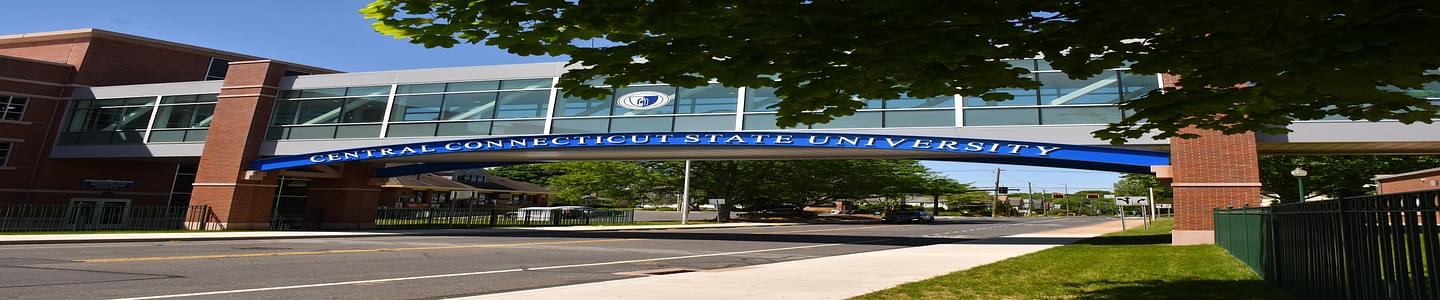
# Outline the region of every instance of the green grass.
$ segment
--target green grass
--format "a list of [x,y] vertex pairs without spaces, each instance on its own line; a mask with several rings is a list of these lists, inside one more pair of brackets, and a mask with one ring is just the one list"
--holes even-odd
[[1149,229],[1140,228],[1114,233],[989,264],[860,296],[854,299],[1254,299],[1289,299],[1287,295],[1262,280],[1251,270],[1216,245],[1169,246],[1171,221],[1163,218]]

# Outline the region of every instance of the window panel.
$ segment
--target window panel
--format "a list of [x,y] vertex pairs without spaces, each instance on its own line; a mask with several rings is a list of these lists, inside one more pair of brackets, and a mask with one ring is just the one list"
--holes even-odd
[[350,125],[348,126],[340,126],[336,129],[335,138],[370,138],[379,137],[380,125]]
[[402,85],[397,86],[397,94],[427,93],[433,93],[444,92],[446,88],[446,84],[442,83],[435,83],[431,84],[424,84]]
[[8,162],[10,153],[13,148],[14,143],[10,142],[0,142],[0,166],[5,166],[9,165]]
[[539,79],[501,80],[501,89],[509,90],[514,89],[546,89],[550,88],[554,80],[550,78],[541,78]]
[[181,142],[185,140],[186,130],[159,130],[150,132],[149,143],[172,142]]
[[745,130],[771,130],[780,129],[776,124],[776,114],[748,114],[744,116],[742,127]]
[[525,121],[495,121],[493,125],[492,135],[511,135],[534,134],[538,134],[543,133],[544,127],[544,120],[527,120]]
[[1042,85],[1040,92],[1040,103],[1044,105],[1108,104],[1119,103],[1121,99],[1119,95],[1119,81],[1117,72],[1105,72],[1083,80],[1074,80],[1062,73],[1045,73],[1037,74]]
[[672,130],[674,121],[673,117],[641,117],[637,118],[612,118],[610,128],[610,132],[668,132]]
[[308,89],[301,92],[300,96],[304,98],[325,97],[339,97],[344,96],[346,92],[346,88],[328,88],[324,89]]
[[186,136],[185,141],[189,142],[190,141],[203,141],[207,138],[208,134],[208,129],[194,129],[190,130],[186,130]]
[[440,123],[438,126],[437,136],[471,136],[490,135],[492,125],[491,122],[458,122],[454,123]]
[[224,59],[212,57],[207,67],[206,77],[202,80],[222,80],[226,77],[228,70],[228,66],[231,61]]
[[465,94],[453,94],[445,95],[444,107],[442,120],[466,120],[487,119],[494,118],[495,104],[497,93],[467,93]]
[[328,124],[335,123],[339,120],[343,99],[325,99],[323,100],[308,100],[300,101],[296,120],[294,124]]
[[1039,113],[1037,108],[1007,108],[1005,109],[967,109],[963,111],[964,121],[964,125],[969,126],[1002,125],[1039,125]]
[[768,106],[776,104],[779,102],[779,98],[774,93],[776,89],[769,87],[764,87],[762,88],[749,88],[746,90],[745,101],[745,111],[750,112],[762,112],[777,111],[773,108],[768,108]]
[[1124,71],[1116,71],[1122,73],[1121,81],[1122,87],[1123,99],[1127,101],[1141,98],[1145,96],[1151,91],[1159,89],[1159,80],[1155,74],[1137,74]]
[[358,123],[381,122],[383,119],[385,107],[386,97],[364,97],[360,98],[350,98],[346,100],[345,104],[343,117],[341,123]]
[[301,101],[275,101],[275,110],[271,122],[272,125],[286,125],[295,123],[298,111]]
[[911,127],[944,127],[955,126],[955,112],[952,110],[927,110],[923,111],[889,111],[885,112],[884,127],[890,128]]
[[391,120],[393,122],[418,121],[431,121],[439,119],[442,105],[443,95],[422,95],[420,96],[399,96],[395,97]]
[[964,105],[968,107],[982,107],[1005,106],[1025,106],[1038,105],[1038,90],[1032,90],[1012,88],[996,89],[992,92],[999,93],[1006,93],[1010,94],[1014,97],[1010,100],[994,101],[986,101],[982,98],[978,96],[970,97],[964,97]]
[[143,143],[143,130],[126,130],[124,131],[116,131],[110,132],[111,134],[110,144],[136,144]]
[[675,118],[674,127],[674,131],[729,131],[734,130],[735,122],[735,117],[730,115],[724,115],[720,116],[679,116]]
[[896,99],[890,99],[885,101],[884,108],[888,109],[903,108],[931,108],[954,107],[954,101],[955,97],[952,95],[945,95],[947,96],[942,96],[927,98],[911,98],[907,96]]
[[174,96],[165,96],[161,98],[161,104],[173,104],[188,103],[192,103],[196,102],[197,95],[176,95]]
[[472,91],[491,91],[499,89],[499,81],[478,81],[476,82],[468,82],[448,83],[446,86],[446,91],[449,92]]
[[619,106],[618,104],[613,107],[614,113],[611,115],[645,115],[674,114],[676,103],[675,99],[677,88],[670,86],[642,86],[640,87],[629,87],[616,89],[614,95],[618,97],[631,93],[643,91],[647,91],[663,93],[671,96],[671,102],[658,108],[643,110],[633,110]]
[[19,121],[22,117],[28,102],[28,98],[16,96],[9,97],[0,95],[0,120],[14,120]]
[[878,128],[882,127],[882,120],[883,116],[881,112],[858,112],[853,115],[836,118],[826,123],[816,124],[811,125],[811,129],[857,128]]
[[[172,106],[161,106],[155,117],[154,128],[190,128],[194,121],[196,105],[174,105]],[[183,140],[183,133],[180,138]]]
[[437,124],[433,123],[421,123],[419,124],[400,124],[390,125],[387,131],[386,135],[390,137],[409,137],[432,136],[436,135]]
[[514,118],[529,118],[544,117],[548,108],[549,96],[550,92],[547,90],[543,91],[526,91],[504,92],[499,93],[497,102],[499,103],[495,118],[499,119]]
[[150,121],[150,114],[154,107],[148,106],[143,106],[139,107],[134,107],[126,108],[124,114],[120,120],[119,119],[118,129],[145,129]]
[[594,119],[557,119],[552,122],[551,132],[556,134],[591,133],[603,133],[608,132],[610,118],[596,118]]
[[1041,119],[1044,124],[1107,124],[1117,122],[1121,120],[1121,112],[1118,107],[1110,106],[1103,106],[1101,107],[1049,107],[1041,109]]
[[717,84],[694,88],[687,88],[679,89],[676,99],[672,100],[676,102],[676,113],[682,114],[697,113],[716,113],[735,112],[738,99],[738,89],[727,87]]
[[574,116],[606,116],[610,115],[612,104],[613,95],[604,99],[585,99],[577,97],[563,96],[557,100],[557,116],[567,117]]
[[373,86],[369,87],[353,87],[347,88],[346,95],[349,96],[385,96],[389,95],[390,86]]
[[336,126],[308,126],[304,127],[294,127],[288,128],[288,132],[285,139],[331,139],[335,137]]

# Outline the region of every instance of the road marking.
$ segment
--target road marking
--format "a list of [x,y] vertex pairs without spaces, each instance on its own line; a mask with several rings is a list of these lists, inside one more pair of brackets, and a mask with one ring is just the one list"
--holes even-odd
[[204,292],[193,293],[162,295],[115,299],[118,300],[137,300],[174,298],[243,293],[282,290],[349,285],[367,284],[387,282],[442,278],[493,274],[529,271],[587,267],[684,259],[780,251],[827,247],[857,243],[869,243],[892,240],[897,238],[882,239],[859,241],[848,243],[836,243],[800,246],[706,254],[654,258],[593,263],[499,270],[445,274],[366,280],[271,287]]
[[140,257],[78,259],[74,262],[101,263],[133,262],[140,261],[183,260],[212,259],[256,257],[335,254],[413,251],[482,248],[491,248],[524,246],[570,244],[608,242],[634,240],[640,240],[632,238],[628,239],[611,239],[541,242],[501,244],[483,244],[461,245],[417,247],[391,248],[357,249],[278,252],[203,255],[181,256]]

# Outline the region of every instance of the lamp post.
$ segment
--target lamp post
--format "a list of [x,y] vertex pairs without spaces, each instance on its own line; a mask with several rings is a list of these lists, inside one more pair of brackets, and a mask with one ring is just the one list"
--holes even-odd
[[1309,175],[1307,171],[1299,167],[1297,167],[1289,173],[1297,179],[1298,194],[1300,202],[1305,202],[1306,196],[1304,189],[1304,178]]

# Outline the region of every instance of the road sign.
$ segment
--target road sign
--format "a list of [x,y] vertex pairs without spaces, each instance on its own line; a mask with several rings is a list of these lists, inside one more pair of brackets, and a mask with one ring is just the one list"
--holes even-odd
[[1059,199],[1061,199],[1065,197],[1065,196],[1063,193],[1059,192],[1055,192],[1052,194],[1052,198]]
[[725,199],[708,199],[708,204],[713,205],[721,205],[725,204]]
[[1115,198],[1115,202],[1117,206],[1141,206],[1148,205],[1148,197],[1123,196]]
[[1158,203],[1154,205],[1157,208],[1166,209],[1170,209],[1174,206],[1172,204],[1166,203]]
[[1086,195],[1086,198],[1091,199],[1096,199],[1100,198],[1100,195],[1097,193],[1090,193]]
[[1009,188],[1007,187],[998,187],[997,190],[999,194],[1008,194]]

